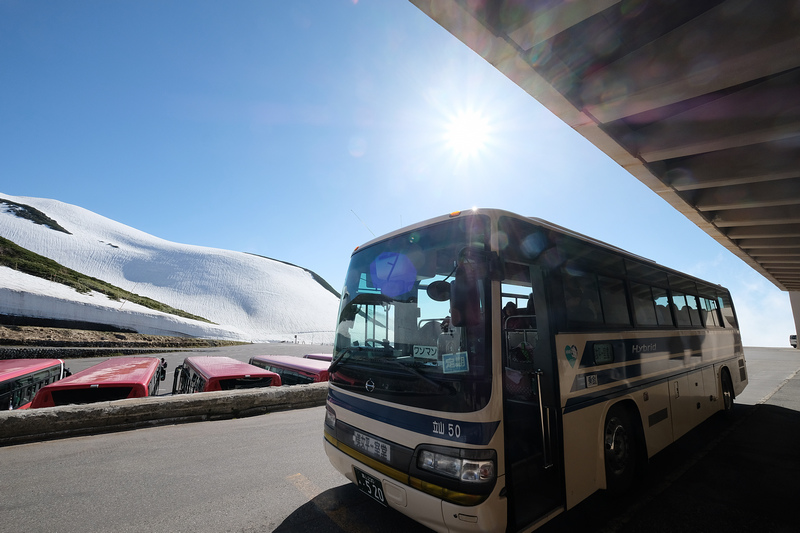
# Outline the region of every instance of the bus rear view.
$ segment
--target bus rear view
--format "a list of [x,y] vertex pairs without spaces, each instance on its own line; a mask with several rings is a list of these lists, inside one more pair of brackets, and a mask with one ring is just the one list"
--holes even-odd
[[329,377],[328,369],[331,362],[312,358],[307,356],[302,358],[285,355],[265,355],[263,356],[256,356],[250,359],[250,364],[272,371],[280,375],[281,379],[283,385],[294,385],[328,381]]
[[175,368],[172,393],[175,394],[257,388],[281,385],[281,377],[275,373],[229,357],[213,356],[194,356],[185,358],[184,363]]
[[31,404],[31,408],[49,407],[73,404],[82,404],[131,398],[138,398],[157,395],[160,382],[164,380],[166,364],[165,360],[152,357],[114,357],[40,389]]
[[37,392],[43,387],[70,375],[69,371],[64,366],[64,362],[59,359],[9,359],[0,361],[0,409],[25,409],[29,407]]

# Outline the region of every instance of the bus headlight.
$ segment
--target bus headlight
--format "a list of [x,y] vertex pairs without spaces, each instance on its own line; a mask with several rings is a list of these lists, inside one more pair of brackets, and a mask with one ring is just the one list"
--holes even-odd
[[334,411],[330,406],[326,406],[325,424],[332,429],[335,429],[336,423],[336,415]]
[[497,455],[495,451],[490,449],[469,449],[432,445],[421,445],[416,449],[410,467],[409,483],[412,487],[452,503],[465,506],[472,506],[480,504],[492,493],[497,481],[496,471]]
[[438,447],[434,449],[420,449],[418,454],[417,465],[421,470],[432,472],[461,482],[472,483],[492,483],[495,478],[495,453],[491,450],[472,450]]

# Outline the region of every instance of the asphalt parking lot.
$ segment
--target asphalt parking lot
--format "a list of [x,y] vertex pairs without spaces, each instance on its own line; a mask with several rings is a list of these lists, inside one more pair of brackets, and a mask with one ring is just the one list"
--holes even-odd
[[[38,494],[38,499],[63,498],[59,486],[40,481],[56,472],[71,483],[85,475],[87,482],[71,503],[73,530],[96,531],[99,523],[129,524],[126,517],[148,506],[148,502],[185,502],[203,510],[192,531],[278,531],[282,533],[421,532],[429,530],[395,511],[369,499],[331,467],[320,445],[321,407],[296,412],[297,419],[285,420],[288,413],[198,424],[184,424],[3,448],[6,486],[13,487],[0,506],[0,531],[52,530],[63,516],[52,517],[29,495]],[[651,459],[647,475],[636,490],[621,498],[610,498],[601,491],[544,526],[540,531],[621,533],[642,532],[775,532],[800,532],[795,504],[800,481],[800,350],[745,348],[750,383],[729,417],[717,414]],[[113,518],[99,501],[117,501],[131,489],[127,480],[131,471],[148,480],[168,470],[172,474],[159,484],[126,496],[128,504]],[[148,525],[171,531],[190,530],[185,516],[166,512],[148,517]],[[215,458],[203,473],[216,483],[184,483],[183,476],[198,474],[188,459],[196,455]],[[228,500],[236,502],[237,509],[258,509],[251,514],[219,514]],[[260,458],[263,467],[241,469],[241,457]],[[235,358],[248,357],[266,347],[242,347]],[[14,469],[16,453],[26,461],[24,470]],[[180,449],[184,468],[168,451]],[[157,452],[145,468],[140,457]],[[214,511],[207,509],[213,502],[222,507]],[[223,516],[225,527],[212,520]],[[187,354],[173,354],[176,362]],[[83,448],[99,455],[83,455]],[[219,496],[236,493],[235,499]],[[94,510],[103,508],[102,519]],[[118,467],[126,461],[135,466]],[[274,422],[280,429],[270,430]]]

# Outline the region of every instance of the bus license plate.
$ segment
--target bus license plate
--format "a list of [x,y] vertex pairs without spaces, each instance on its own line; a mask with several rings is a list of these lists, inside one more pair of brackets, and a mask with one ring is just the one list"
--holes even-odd
[[381,504],[387,507],[387,505],[381,481],[367,473],[360,470],[354,467],[355,476],[357,481],[358,488],[363,492]]
[[373,456],[388,462],[391,460],[391,449],[390,445],[381,441],[356,431],[353,434],[353,443],[355,447]]

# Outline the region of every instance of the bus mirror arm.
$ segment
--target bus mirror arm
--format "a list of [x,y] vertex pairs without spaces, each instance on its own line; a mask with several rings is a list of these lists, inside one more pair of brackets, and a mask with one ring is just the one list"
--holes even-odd
[[477,326],[480,322],[480,294],[479,285],[480,281],[475,274],[474,270],[466,268],[464,265],[459,265],[457,269],[451,288],[451,321],[452,325],[457,327],[472,326]]
[[477,326],[481,321],[481,294],[480,285],[485,279],[500,280],[504,278],[501,260],[496,252],[489,252],[474,246],[469,246],[462,249],[459,253],[454,279],[451,284],[450,295],[451,305],[452,325],[457,327],[470,326]]
[[501,261],[497,252],[491,251],[493,252],[488,252],[489,279],[493,281],[501,281],[505,279],[505,273],[502,261]]
[[488,251],[476,246],[468,246],[463,248],[459,251],[457,263],[459,267],[466,264],[470,264],[476,272],[478,277],[485,278],[495,281],[500,281],[505,279],[505,274],[502,261],[496,251]]

